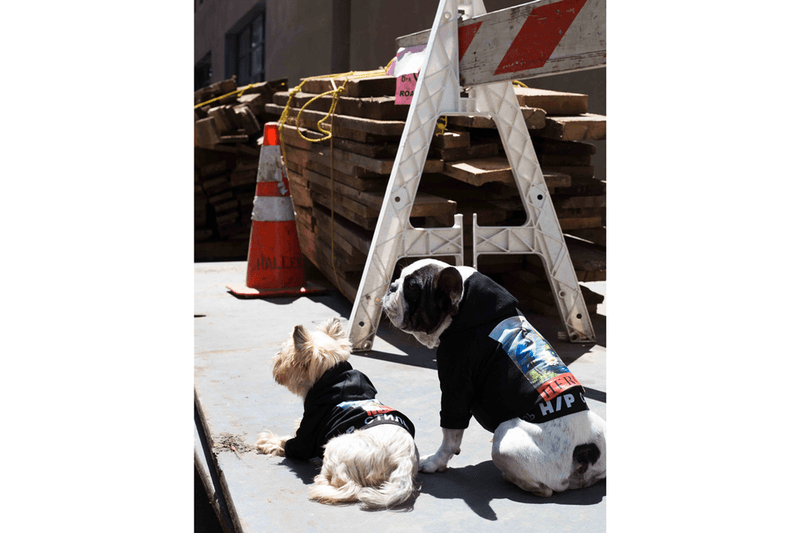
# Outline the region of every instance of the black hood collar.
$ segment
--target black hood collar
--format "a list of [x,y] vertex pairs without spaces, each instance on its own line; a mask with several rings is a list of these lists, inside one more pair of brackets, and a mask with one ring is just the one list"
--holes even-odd
[[475,272],[465,280],[463,297],[459,305],[459,309],[451,324],[440,336],[443,337],[515,314],[519,302],[503,287],[479,272]]

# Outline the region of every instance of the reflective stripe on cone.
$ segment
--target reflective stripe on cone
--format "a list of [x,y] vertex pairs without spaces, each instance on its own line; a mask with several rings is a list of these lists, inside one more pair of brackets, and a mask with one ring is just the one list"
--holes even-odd
[[[265,127],[264,140],[260,155],[247,264],[246,287],[233,284],[226,286],[235,294],[241,296],[256,296],[308,294],[310,290],[305,285],[303,259],[298,239],[293,206],[284,164],[281,155],[276,123],[267,123]],[[325,289],[318,287],[312,292],[320,292]]]

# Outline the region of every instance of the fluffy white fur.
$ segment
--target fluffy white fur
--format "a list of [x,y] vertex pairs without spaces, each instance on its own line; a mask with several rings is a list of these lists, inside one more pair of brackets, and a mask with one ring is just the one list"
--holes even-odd
[[[502,473],[503,479],[539,496],[548,497],[554,492],[588,486],[606,477],[605,421],[592,411],[582,411],[539,424],[530,423],[515,417],[503,423],[494,431],[492,451],[493,462]],[[393,285],[395,290],[389,292],[383,299],[383,306],[391,322],[398,328],[404,323],[405,306],[402,291],[404,278],[423,266],[433,264],[445,268],[450,266],[438,260],[424,259],[405,267]],[[421,457],[419,470],[426,473],[443,472],[454,455],[459,453],[464,430],[442,428],[443,440],[436,453]],[[581,465],[572,457],[576,446],[591,443],[596,444],[601,454],[593,465]],[[452,319],[448,317],[440,328],[431,335],[410,331],[421,343],[430,348],[438,347],[440,334],[450,325]],[[476,271],[469,267],[456,267],[464,280]],[[463,295],[463,289],[458,298],[459,303]]]
[[[333,438],[325,446],[321,471],[314,479],[314,485],[309,491],[309,498],[327,504],[353,503],[360,502],[365,509],[385,509],[395,507],[408,501],[420,490],[415,478],[419,467],[419,455],[413,437],[403,428],[389,424],[360,430]],[[292,337],[285,342],[281,350],[274,358],[273,376],[277,382],[304,399],[311,387],[328,369],[349,358],[351,346],[338,320],[332,318],[315,331],[309,331],[302,326],[296,326]],[[256,445],[259,451],[270,456],[285,456],[285,443],[293,436],[279,437],[269,431],[259,433]]]

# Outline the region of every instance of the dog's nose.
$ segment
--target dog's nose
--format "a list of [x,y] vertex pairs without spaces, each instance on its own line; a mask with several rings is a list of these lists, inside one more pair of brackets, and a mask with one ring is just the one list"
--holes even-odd
[[396,281],[394,282],[392,282],[389,287],[388,293],[393,293],[397,290],[398,286]]

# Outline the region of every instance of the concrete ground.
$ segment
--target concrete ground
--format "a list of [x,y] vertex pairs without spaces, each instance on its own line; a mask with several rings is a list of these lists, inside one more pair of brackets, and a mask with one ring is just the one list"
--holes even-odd
[[[453,458],[446,473],[418,475],[423,488],[412,509],[406,512],[364,512],[357,506],[328,506],[307,500],[306,493],[320,467],[314,463],[267,457],[255,451],[256,435],[267,428],[278,434],[290,434],[303,411],[302,401],[272,380],[270,360],[297,323],[311,328],[334,316],[347,321],[352,305],[336,291],[308,297],[242,300],[229,293],[225,284],[245,281],[246,262],[195,264],[195,385],[198,432],[195,439],[196,456],[212,494],[211,498],[223,515],[223,530],[250,532],[279,531],[359,532],[470,531],[602,532],[606,530],[606,481],[585,489],[558,493],[547,499],[533,496],[502,480],[490,457],[492,435],[472,421],[464,436],[461,454]],[[371,352],[351,356],[352,366],[366,373],[378,389],[378,400],[404,411],[415,423],[417,443],[421,456],[436,451],[442,435],[438,425],[439,391],[434,352],[383,320]],[[529,321],[544,335],[585,388],[590,408],[606,419],[606,389],[605,308],[602,303],[591,317],[597,337],[597,344],[571,344],[558,340],[559,319],[528,314]],[[585,283],[592,291],[605,295],[605,282]]]

